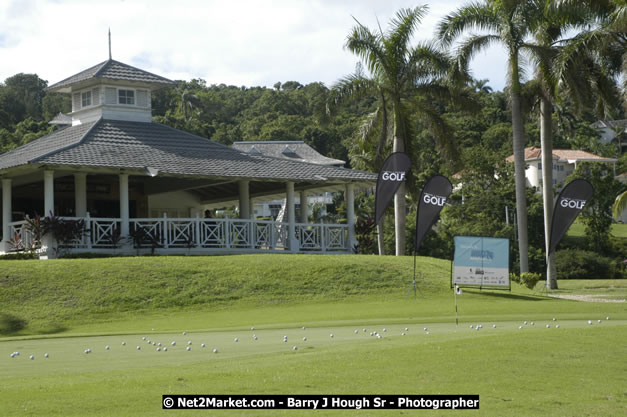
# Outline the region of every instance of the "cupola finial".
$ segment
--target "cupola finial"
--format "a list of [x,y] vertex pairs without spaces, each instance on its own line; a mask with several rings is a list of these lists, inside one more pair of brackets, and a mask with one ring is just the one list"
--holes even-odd
[[109,60],[112,60],[111,45],[111,34],[110,27],[108,33],[108,37],[109,55]]

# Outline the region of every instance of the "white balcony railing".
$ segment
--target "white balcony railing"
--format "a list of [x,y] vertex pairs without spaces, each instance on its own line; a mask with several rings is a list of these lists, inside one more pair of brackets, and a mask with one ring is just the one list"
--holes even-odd
[[[94,250],[99,252],[140,250],[146,248],[162,253],[191,252],[196,253],[289,251],[294,252],[351,252],[348,236],[348,224],[295,224],[294,236],[295,250],[291,250],[288,236],[290,223],[240,219],[171,218],[133,218],[129,220],[129,236],[121,236],[122,223],[120,218],[95,218],[88,216],[84,218],[70,217],[61,217],[65,220],[83,220],[85,224],[85,234],[72,241],[65,243],[64,248],[69,251],[78,250],[84,251]],[[39,242],[33,242],[33,232],[26,221],[10,222],[13,252],[38,246]]]

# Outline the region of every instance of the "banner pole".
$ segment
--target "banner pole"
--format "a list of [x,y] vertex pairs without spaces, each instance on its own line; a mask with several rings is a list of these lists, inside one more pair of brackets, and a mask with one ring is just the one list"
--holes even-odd
[[457,293],[457,284],[454,289],[455,308],[456,316],[456,326],[458,326],[458,314],[457,297],[456,299]]

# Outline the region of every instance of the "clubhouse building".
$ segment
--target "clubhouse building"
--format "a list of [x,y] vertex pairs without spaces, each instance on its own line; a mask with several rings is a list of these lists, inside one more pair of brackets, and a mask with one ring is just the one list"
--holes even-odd
[[[152,122],[151,91],[173,85],[173,81],[114,60],[110,59],[48,87],[48,91],[71,94],[72,111],[68,118],[59,120],[60,128],[54,132],[0,156],[0,172],[2,191],[2,229],[1,254],[34,249],[44,256],[53,257],[60,252],[144,253],[149,249],[154,253],[169,254],[183,253],[200,254],[271,252],[321,252],[352,253],[356,244],[354,230],[354,194],[356,187],[372,187],[376,182],[377,174],[340,167],[270,156],[226,146],[186,132]],[[305,203],[308,195],[320,194],[328,191],[343,191],[347,205],[346,224],[324,224],[308,223],[307,204],[301,204],[300,217],[296,218],[295,193]],[[49,234],[41,237],[33,223],[36,216],[48,216],[67,221],[84,222],[84,230],[62,243]],[[285,199],[285,214],[280,221],[255,219],[252,214],[255,201]],[[237,218],[215,218],[215,208],[237,206]]]

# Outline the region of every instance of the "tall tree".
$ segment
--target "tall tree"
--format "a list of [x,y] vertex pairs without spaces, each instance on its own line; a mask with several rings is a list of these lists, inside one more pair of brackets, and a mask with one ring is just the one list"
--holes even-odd
[[[398,11],[385,32],[381,29],[373,31],[358,22],[347,38],[345,47],[359,57],[370,75],[366,76],[358,72],[339,81],[334,87],[335,99],[340,100],[349,96],[363,95],[366,91],[378,100],[377,111],[370,116],[371,121],[379,120],[382,126],[379,130],[379,142],[375,159],[380,162],[385,141],[392,141],[392,152],[405,152],[412,156],[412,140],[414,136],[410,116],[422,117],[438,141],[440,147],[445,154],[452,155],[454,150],[447,126],[434,104],[434,98],[451,99],[450,91],[443,81],[452,74],[457,77],[460,73],[450,72],[452,63],[450,57],[430,44],[421,43],[414,47],[410,45],[412,36],[428,9],[426,5],[410,9],[402,9]],[[404,183],[397,192],[394,199],[396,250],[396,256],[404,255],[405,251],[406,190]]]
[[[553,190],[552,167],[553,163],[552,154],[553,145],[552,118],[554,103],[563,101],[564,96],[572,97],[576,110],[580,112],[591,104],[590,101],[597,97],[600,103],[609,103],[599,108],[615,107],[617,95],[612,78],[594,57],[594,52],[588,49],[577,51],[576,58],[569,46],[575,39],[568,37],[569,32],[576,30],[580,31],[579,36],[585,35],[591,22],[608,14],[602,9],[590,7],[584,2],[559,2],[550,1],[538,4],[544,15],[533,28],[535,43],[528,46],[534,52],[533,57],[536,64],[536,75],[540,104],[540,132],[542,155],[542,172],[547,273],[547,288],[556,289],[557,285],[554,255],[548,256],[549,240],[554,199]],[[568,60],[560,59],[565,50],[572,56]]]
[[528,243],[525,166],[524,157],[525,140],[521,106],[521,70],[520,55],[525,49],[525,41],[538,18],[537,4],[532,0],[484,0],[471,3],[444,17],[438,26],[437,33],[444,45],[449,46],[466,32],[480,30],[480,34],[471,33],[461,44],[458,51],[458,58],[462,67],[466,67],[473,56],[493,43],[500,43],[506,48],[508,58],[509,90],[511,109],[513,136],[513,148],[515,172],[516,206],[517,215],[520,265],[520,273],[528,272]]

